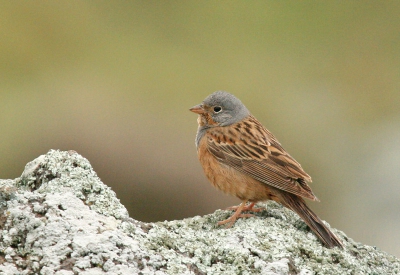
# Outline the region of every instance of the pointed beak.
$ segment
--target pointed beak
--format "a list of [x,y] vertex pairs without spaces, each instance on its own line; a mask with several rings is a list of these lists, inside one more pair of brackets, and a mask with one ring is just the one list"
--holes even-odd
[[189,111],[199,114],[203,114],[205,111],[202,105],[203,104],[199,104],[199,105],[194,106],[188,110],[191,110]]

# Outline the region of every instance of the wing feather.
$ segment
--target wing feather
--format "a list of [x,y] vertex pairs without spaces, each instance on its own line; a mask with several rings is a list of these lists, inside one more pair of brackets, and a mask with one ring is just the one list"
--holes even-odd
[[312,192],[306,181],[311,181],[311,177],[302,169],[301,165],[284,150],[276,138],[253,117],[250,116],[244,120],[235,124],[228,130],[223,129],[227,127],[218,127],[210,129],[207,134],[209,152],[216,157],[218,161],[252,177],[257,180],[273,187],[313,200],[318,200]]

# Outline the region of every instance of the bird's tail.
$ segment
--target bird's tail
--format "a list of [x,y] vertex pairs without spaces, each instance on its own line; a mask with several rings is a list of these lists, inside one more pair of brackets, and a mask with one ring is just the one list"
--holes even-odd
[[318,237],[328,248],[332,248],[336,246],[342,248],[344,247],[340,240],[321,220],[306,204],[304,200],[300,197],[286,192],[283,196],[281,203],[286,207],[297,213],[312,230]]

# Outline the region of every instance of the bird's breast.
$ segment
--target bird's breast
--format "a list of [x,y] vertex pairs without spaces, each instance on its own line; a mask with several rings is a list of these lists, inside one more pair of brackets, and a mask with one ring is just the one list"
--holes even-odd
[[221,163],[209,152],[207,142],[207,133],[199,140],[198,149],[198,157],[206,176],[214,187],[230,195],[235,196],[242,200],[258,201],[262,201],[270,199],[274,188],[270,187],[265,184],[260,182],[245,174],[244,174],[225,164]]

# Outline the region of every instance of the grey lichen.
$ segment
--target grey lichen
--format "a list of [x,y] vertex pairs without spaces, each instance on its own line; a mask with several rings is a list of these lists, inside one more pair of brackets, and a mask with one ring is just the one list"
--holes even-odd
[[152,223],[144,223],[130,218],[124,206],[120,204],[113,191],[101,182],[87,160],[74,151],[64,152],[52,150],[28,164],[21,177],[14,180],[0,180],[0,274],[161,274],[342,274],[400,274],[400,260],[373,247],[354,242],[341,231],[333,230],[343,241],[345,249],[326,249],[297,215],[273,202],[262,204],[266,209],[252,218],[238,220],[232,228],[217,227],[216,222],[230,215],[229,211],[219,211],[202,217],[198,216],[183,220]]

